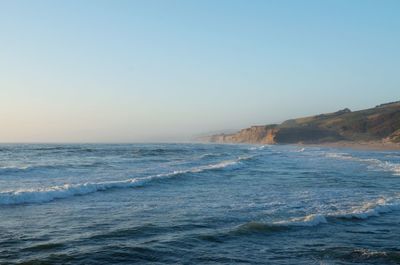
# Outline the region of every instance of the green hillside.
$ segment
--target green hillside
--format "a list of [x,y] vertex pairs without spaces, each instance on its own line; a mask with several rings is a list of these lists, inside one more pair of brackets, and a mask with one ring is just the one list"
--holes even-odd
[[215,142],[258,143],[318,143],[344,141],[370,141],[383,140],[393,142],[400,142],[400,101],[383,104],[372,108],[353,112],[349,109],[345,109],[332,113],[318,115],[288,120],[278,125],[253,126],[233,134],[224,134],[211,136],[209,140]]

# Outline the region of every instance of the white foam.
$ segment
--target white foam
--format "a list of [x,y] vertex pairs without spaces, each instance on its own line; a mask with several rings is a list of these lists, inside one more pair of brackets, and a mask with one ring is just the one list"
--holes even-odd
[[217,157],[223,155],[220,153],[205,153],[207,154],[203,154],[198,157],[200,159],[208,158],[213,157]]
[[351,160],[355,159],[349,154],[345,153],[326,153],[326,157],[331,158],[335,158],[345,160]]
[[136,179],[129,179],[131,180],[119,181],[76,184],[67,184],[59,186],[54,186],[35,190],[33,189],[20,190],[0,193],[0,205],[8,205],[28,203],[33,203],[48,202],[57,199],[65,198],[78,195],[82,195],[92,193],[98,191],[102,191],[107,190],[113,188],[120,188],[131,187],[139,185],[144,180]]
[[400,176],[400,164],[390,162],[372,158],[361,158],[355,157],[347,153],[328,153],[327,152],[326,157],[344,160],[347,160],[360,162],[368,164],[370,169],[381,170],[385,171],[392,172],[397,176]]
[[370,217],[379,216],[384,213],[388,213],[400,209],[400,203],[397,201],[392,201],[392,202],[388,199],[381,198],[375,202],[368,202],[359,207],[355,207],[350,210],[351,211],[345,212],[340,212],[332,215],[332,217],[336,217],[340,218],[351,219],[355,218],[358,219],[366,219]]
[[31,166],[27,165],[3,165],[5,166],[0,166],[0,169],[7,170],[25,170],[31,168]]
[[332,213],[320,214],[312,214],[302,217],[298,217],[287,220],[273,222],[272,225],[281,226],[308,226],[306,227],[319,226],[317,225],[328,223],[329,220],[346,219],[359,219],[363,220],[367,219],[371,217],[376,217],[382,215],[380,214],[389,213],[400,209],[400,204],[399,200],[395,198],[393,199],[382,198],[372,202],[367,202],[362,205],[358,207],[354,207],[346,211],[340,211]]
[[188,173],[197,173],[210,170],[222,169],[225,168],[239,165],[241,160],[245,160],[252,157],[248,157],[240,158],[233,160],[221,161],[220,163],[201,166],[185,170],[177,170],[169,173],[161,174],[139,178],[134,178],[125,180],[90,183],[91,182],[80,184],[64,184],[66,185],[48,187],[40,189],[29,189],[1,192],[0,193],[0,205],[10,205],[32,203],[40,203],[52,201],[56,199],[66,198],[78,195],[83,195],[105,190],[127,188],[139,186],[154,179],[167,178]]
[[301,153],[305,151],[307,149],[303,148],[299,148],[301,149],[298,149],[290,151],[290,152],[297,153]]
[[358,249],[353,251],[353,254],[357,254],[361,256],[366,258],[379,257],[387,257],[388,255],[388,253],[384,251],[377,251],[366,249]]
[[384,162],[380,161],[376,166],[386,171],[390,171],[394,173],[394,175],[399,176],[400,176],[400,164],[391,163],[386,161]]
[[4,171],[8,172],[9,171],[11,172],[26,171],[38,169],[54,169],[64,167],[68,168],[69,167],[83,167],[94,166],[100,163],[98,162],[82,162],[78,163],[61,163],[41,164],[17,164],[1,165],[0,167],[0,171]]
[[320,224],[327,223],[327,221],[324,215],[315,214],[311,214],[304,217],[297,218],[293,218],[289,220],[275,222],[272,224],[277,225],[298,226],[316,226]]
[[255,146],[248,149],[251,150],[262,150],[266,148],[267,147],[269,146],[267,145],[263,145],[261,146]]

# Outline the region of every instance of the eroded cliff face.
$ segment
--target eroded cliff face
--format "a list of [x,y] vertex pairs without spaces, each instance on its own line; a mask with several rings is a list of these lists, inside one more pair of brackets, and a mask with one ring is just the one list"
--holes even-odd
[[321,143],[341,141],[370,141],[383,140],[391,142],[400,142],[400,102],[391,102],[393,103],[383,104],[370,109],[352,112],[348,109],[341,110],[333,113],[323,114],[302,118],[288,120],[278,125],[254,126],[244,129],[232,134],[222,134],[210,136],[206,140],[211,142],[224,143],[239,143],[262,144],[289,143]]
[[209,138],[209,141],[213,142],[222,143],[249,143],[254,144],[258,143],[265,144],[274,144],[275,142],[274,138],[276,134],[276,129],[272,126],[252,126],[252,127],[244,129],[236,133],[232,134],[226,134],[214,135]]
[[318,128],[311,127],[295,128],[271,128],[267,126],[252,126],[252,127],[245,129],[233,134],[224,134],[211,136],[209,139],[210,142],[223,143],[238,143],[261,144],[269,144],[284,143],[288,144],[293,143],[313,143],[330,142],[343,140],[343,137],[334,131]]

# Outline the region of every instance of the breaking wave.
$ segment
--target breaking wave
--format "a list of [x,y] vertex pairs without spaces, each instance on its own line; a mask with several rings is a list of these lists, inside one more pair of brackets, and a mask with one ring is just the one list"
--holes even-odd
[[315,214],[311,214],[304,217],[297,218],[293,218],[289,220],[275,222],[273,223],[274,225],[291,226],[316,226],[320,224],[327,223],[327,220],[325,216],[323,215]]
[[203,154],[198,157],[198,159],[204,159],[218,157],[225,155],[222,153],[205,153],[207,154]]
[[397,201],[393,202],[387,202],[390,200],[384,199],[380,199],[375,202],[368,202],[360,207],[353,208],[346,212],[346,211],[324,214],[312,214],[301,217],[292,218],[285,220],[267,223],[252,221],[235,227],[231,232],[233,234],[266,233],[288,230],[292,227],[312,227],[327,223],[353,219],[364,220],[372,217],[376,217],[382,214],[391,212],[396,210],[400,210],[400,202]]
[[294,218],[287,220],[268,223],[259,222],[253,221],[240,225],[234,228],[231,234],[237,234],[258,233],[267,233],[280,231],[284,231],[292,227],[307,227],[316,226],[320,224],[327,223],[326,218],[322,215],[316,215],[312,214],[307,216],[298,218]]
[[393,172],[395,176],[400,176],[400,164],[381,160],[372,158],[363,158],[355,157],[347,153],[328,153],[327,152],[326,157],[331,158],[360,162],[368,164],[371,169],[376,169],[391,172]]
[[250,147],[249,150],[262,150],[266,148],[270,147],[270,145],[260,145],[262,146],[258,146]]
[[28,189],[4,192],[0,192],[0,205],[11,205],[33,203],[41,203],[74,196],[88,194],[100,191],[104,191],[112,189],[118,189],[135,187],[143,185],[143,184],[156,179],[168,178],[189,173],[199,173],[205,171],[223,169],[229,167],[237,167],[240,165],[240,161],[249,159],[252,157],[240,157],[235,160],[228,160],[213,164],[196,167],[184,170],[177,170],[169,173],[161,174],[139,178],[133,178],[119,181],[89,182],[81,184],[67,184],[58,186],[54,186],[40,189]]
[[374,202],[368,202],[360,207],[356,207],[352,208],[349,212],[339,212],[332,216],[333,217],[341,219],[366,219],[370,217],[375,217],[385,213],[388,213],[393,211],[400,210],[400,204],[397,200],[393,201],[386,199],[382,198]]
[[38,165],[30,164],[24,164],[6,165],[0,166],[0,174],[10,173],[27,172],[37,170],[59,169],[70,168],[80,168],[93,167],[100,166],[104,165],[104,162],[90,162],[84,163],[80,162],[82,163],[78,163],[50,164],[36,164]]
[[389,213],[395,211],[400,210],[400,201],[396,198],[381,198],[375,201],[365,202],[362,206],[353,207],[348,210],[344,210],[326,214],[322,215],[309,215],[303,218],[293,219],[288,222],[277,222],[280,224],[296,225],[305,226],[314,226],[323,223],[327,223],[331,221],[336,221],[346,219],[356,219],[363,220],[367,219],[371,217],[377,217],[382,214]]
[[234,230],[229,233],[235,235],[236,235],[252,233],[268,233],[282,231],[287,230],[287,227],[279,225],[273,224],[264,223],[260,222],[252,221],[238,226],[233,229]]

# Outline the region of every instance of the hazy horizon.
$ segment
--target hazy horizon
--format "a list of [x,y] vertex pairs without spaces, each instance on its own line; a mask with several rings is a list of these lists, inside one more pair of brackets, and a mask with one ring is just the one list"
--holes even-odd
[[396,1],[213,1],[4,1],[0,2],[0,111],[0,142],[87,143],[166,142],[186,141],[197,135],[222,130],[235,130],[254,125],[278,123],[287,119],[335,111],[345,108],[356,110],[373,107],[379,104],[399,100],[400,68],[400,16],[400,2]]

